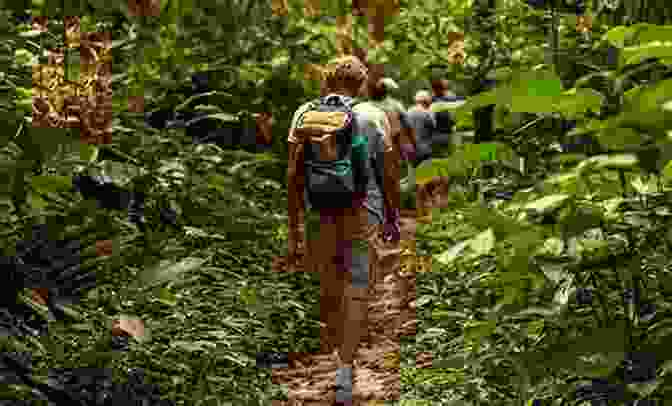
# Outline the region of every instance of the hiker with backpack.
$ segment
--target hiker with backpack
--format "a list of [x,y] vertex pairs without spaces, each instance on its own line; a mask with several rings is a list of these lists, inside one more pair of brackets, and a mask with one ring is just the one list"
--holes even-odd
[[384,106],[385,106],[385,110],[390,111],[397,112],[401,114],[405,113],[406,110],[403,104],[398,100],[392,96],[392,92],[399,90],[399,85],[391,78],[385,77],[378,80],[374,85],[370,92],[371,99]]
[[336,376],[336,402],[342,404],[351,404],[353,377],[352,364],[356,349],[366,330],[369,280],[375,280],[376,248],[380,243],[377,232],[382,228],[382,238],[389,242],[398,242],[400,238],[398,177],[394,164],[395,148],[391,139],[391,127],[385,113],[372,104],[356,100],[368,76],[367,67],[356,56],[344,56],[328,64],[324,77],[323,97],[304,104],[295,112],[289,134],[288,188],[289,192],[289,242],[288,265],[295,268],[304,250],[304,237],[301,225],[305,223],[306,237],[315,244],[309,254],[321,277],[321,320],[324,324],[321,334],[323,349],[334,350],[340,363]]
[[410,109],[406,114],[409,125],[414,129],[416,136],[416,155],[412,165],[417,166],[422,162],[430,158],[432,153],[432,143],[436,130],[436,121],[433,113],[430,109],[431,101],[431,95],[425,91],[420,91],[415,95],[416,104],[415,108]]
[[451,83],[446,79],[437,79],[431,80],[432,96],[432,103],[430,108],[434,114],[436,124],[436,128],[432,138],[432,147],[437,146],[452,146],[452,142],[455,124],[455,120],[452,113],[446,109],[460,106],[465,102],[465,98],[458,96],[451,91]]

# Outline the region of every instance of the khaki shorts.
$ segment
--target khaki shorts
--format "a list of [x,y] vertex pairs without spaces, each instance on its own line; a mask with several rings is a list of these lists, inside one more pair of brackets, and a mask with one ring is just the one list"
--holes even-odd
[[366,208],[354,208],[340,209],[331,213],[320,213],[310,209],[306,216],[306,238],[311,241],[310,245],[315,252],[306,253],[311,257],[311,265],[318,267],[319,272],[336,273],[335,277],[342,277],[348,274],[353,287],[362,288],[367,288],[371,282],[375,284],[375,269],[377,261],[377,250],[380,225],[375,216],[369,214]]

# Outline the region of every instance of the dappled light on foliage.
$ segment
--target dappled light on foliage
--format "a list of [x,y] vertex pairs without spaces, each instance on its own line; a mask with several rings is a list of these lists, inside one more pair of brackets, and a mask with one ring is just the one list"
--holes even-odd
[[[672,17],[668,0],[602,1],[400,1],[230,0],[210,2],[133,0],[60,5],[42,1],[5,5],[0,16],[3,33],[0,83],[7,96],[0,105],[0,234],[2,281],[0,292],[0,331],[3,336],[3,401],[56,405],[144,404],[149,405],[331,405],[338,359],[322,341],[320,255],[309,240],[293,263],[286,263],[287,244],[301,237],[288,231],[287,132],[296,107],[328,90],[322,81],[327,62],[336,56],[357,55],[368,67],[368,88],[386,76],[399,85],[387,95],[411,107],[415,93],[435,83],[450,83],[430,111],[451,116],[454,126],[449,135],[432,133],[428,158],[399,175],[400,244],[376,242],[378,270],[370,275],[367,330],[354,358],[354,399],[358,405],[555,405],[585,402],[624,405],[662,404],[672,398],[669,307],[672,264]],[[260,352],[287,354],[288,366],[266,370],[255,362]]]

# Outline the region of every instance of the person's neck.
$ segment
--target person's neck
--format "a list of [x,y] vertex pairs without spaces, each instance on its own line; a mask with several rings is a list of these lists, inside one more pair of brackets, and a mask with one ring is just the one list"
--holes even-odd
[[342,96],[351,97],[353,98],[357,96],[357,92],[355,91],[350,90],[346,89],[335,89],[333,90],[328,90],[326,93],[327,95],[334,94]]

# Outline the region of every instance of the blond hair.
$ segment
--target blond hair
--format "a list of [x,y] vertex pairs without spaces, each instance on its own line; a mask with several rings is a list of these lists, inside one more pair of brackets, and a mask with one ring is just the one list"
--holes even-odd
[[329,62],[326,66],[323,72],[323,79],[326,85],[330,89],[358,89],[368,77],[368,69],[357,56],[350,55],[337,58]]

